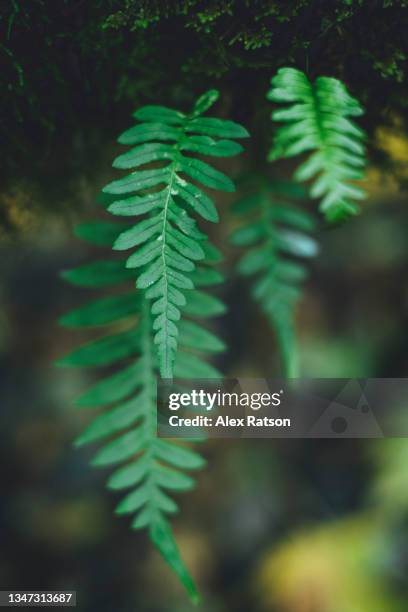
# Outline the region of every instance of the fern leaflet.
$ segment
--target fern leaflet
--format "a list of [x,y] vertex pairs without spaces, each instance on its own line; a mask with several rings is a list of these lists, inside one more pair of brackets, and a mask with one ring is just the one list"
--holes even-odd
[[292,68],[281,68],[272,79],[272,87],[267,96],[270,101],[291,105],[285,108],[272,112],[273,121],[284,123],[276,132],[272,149],[269,156],[270,160],[296,156],[303,153],[312,152],[308,159],[297,169],[294,176],[296,180],[303,181],[313,180],[309,195],[314,198],[322,198],[319,208],[329,222],[337,221],[357,213],[360,207],[352,200],[364,199],[365,191],[351,182],[364,179],[365,156],[364,139],[366,134],[349,118],[362,115],[363,110],[358,101],[350,95],[342,82],[334,78],[320,77],[312,84],[304,73]]
[[[120,196],[108,209],[112,214],[123,216],[148,216],[119,235],[114,244],[115,250],[137,249],[127,260],[127,267],[140,269],[136,282],[137,288],[146,289],[146,296],[152,303],[153,327],[155,331],[154,341],[158,348],[160,371],[163,378],[172,378],[174,361],[177,349],[178,323],[181,309],[185,303],[184,291],[194,287],[191,274],[196,263],[204,258],[206,236],[199,228],[189,212],[193,211],[206,220],[213,222],[218,221],[218,213],[211,198],[190,179],[208,188],[229,192],[235,189],[229,177],[193,155],[227,157],[240,153],[243,147],[230,138],[245,138],[249,135],[243,127],[231,121],[201,116],[218,99],[218,92],[211,90],[199,98],[189,115],[161,106],[145,106],[134,113],[135,118],[142,122],[123,133],[119,138],[120,143],[135,146],[114,160],[113,167],[121,169],[133,169],[130,174],[107,185],[103,192]],[[161,162],[160,167],[143,167],[153,162]]]
[[254,189],[234,204],[233,210],[235,214],[242,215],[243,224],[231,234],[231,243],[248,249],[238,262],[238,269],[241,274],[255,277],[252,293],[271,322],[276,334],[285,376],[290,377],[298,377],[298,362],[295,341],[294,323],[295,307],[301,295],[301,283],[307,275],[306,267],[296,259],[316,256],[318,249],[316,241],[308,234],[315,229],[314,219],[307,213],[297,207],[289,206],[285,200],[288,196],[292,198],[301,196],[304,190],[291,183],[268,182],[259,178]]

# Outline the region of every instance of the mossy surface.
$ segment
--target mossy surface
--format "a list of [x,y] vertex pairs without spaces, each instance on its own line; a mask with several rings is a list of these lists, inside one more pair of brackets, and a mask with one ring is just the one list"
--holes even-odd
[[[195,0],[176,1],[98,0],[56,3],[44,0],[8,0],[1,9],[0,87],[2,166],[11,180],[53,167],[58,175],[62,166],[66,173],[74,172],[85,156],[77,150],[93,151],[111,141],[133,108],[148,101],[188,107],[194,97],[210,86],[222,88],[227,108],[220,108],[262,135],[262,121],[269,121],[265,93],[271,75],[282,65],[292,65],[306,71],[311,78],[321,73],[342,79],[367,108],[365,126],[370,132],[393,116],[403,114],[408,101],[408,88],[405,72],[408,53],[408,2],[404,0],[332,0],[328,2],[314,2],[310,0],[276,1],[217,0],[202,2]],[[59,159],[54,158],[58,145]]]

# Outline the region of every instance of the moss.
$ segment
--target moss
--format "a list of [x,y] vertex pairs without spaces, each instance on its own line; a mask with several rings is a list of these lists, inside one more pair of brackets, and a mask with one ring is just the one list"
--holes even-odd
[[281,65],[295,65],[313,77],[320,73],[336,76],[345,81],[354,94],[369,106],[365,127],[373,133],[377,123],[386,121],[384,110],[400,113],[405,109],[408,91],[405,67],[408,50],[408,0],[333,0],[329,2],[306,0],[207,0],[115,0],[67,1],[63,4],[32,0],[28,3],[13,0],[2,8],[0,23],[2,69],[0,73],[2,151],[3,166],[10,177],[40,171],[54,155],[57,145],[62,142],[67,152],[60,162],[67,172],[74,171],[79,159],[72,156],[77,141],[88,139],[88,131],[101,127],[105,140],[110,139],[133,107],[148,100],[186,105],[208,86],[219,86],[228,96],[231,114],[250,125],[267,114],[264,96],[270,75]]

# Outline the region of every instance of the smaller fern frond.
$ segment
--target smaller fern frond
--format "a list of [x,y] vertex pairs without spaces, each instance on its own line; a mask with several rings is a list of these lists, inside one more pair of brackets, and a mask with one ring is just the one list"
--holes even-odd
[[299,208],[287,204],[287,197],[299,197],[300,188],[291,183],[268,183],[260,178],[257,182],[255,188],[233,205],[233,213],[241,216],[242,224],[231,234],[231,243],[247,250],[238,263],[238,270],[242,275],[255,278],[252,288],[252,295],[259,303],[270,321],[275,332],[281,356],[284,374],[288,377],[298,377],[298,363],[295,336],[295,307],[301,295],[301,284],[307,276],[307,269],[300,260],[306,258],[314,257],[318,251],[317,243],[309,234],[315,230],[314,220],[309,214]]
[[205,257],[206,234],[199,229],[192,213],[210,222],[218,222],[218,213],[212,200],[202,187],[229,192],[234,191],[234,185],[230,178],[196,156],[230,157],[243,151],[241,145],[231,139],[248,137],[248,132],[241,126],[229,120],[201,116],[218,99],[218,92],[211,90],[198,99],[191,113],[187,114],[161,106],[146,106],[133,113],[139,123],[119,136],[119,143],[133,146],[130,150],[116,158],[113,163],[114,168],[131,170],[130,174],[107,185],[103,191],[118,197],[109,207],[111,214],[139,218],[136,223],[119,235],[114,244],[116,250],[135,250],[127,259],[126,267],[136,269],[137,287],[146,290],[145,296],[150,300],[161,374],[165,378],[172,378],[174,362],[177,350],[180,317],[186,301],[185,294],[194,288],[194,272],[197,263]]
[[294,179],[300,181],[314,180],[310,189],[310,197],[321,199],[320,210],[330,222],[337,221],[357,213],[359,208],[355,201],[365,199],[365,190],[353,183],[364,178],[364,168],[366,164],[364,143],[365,133],[350,118],[362,115],[364,111],[358,101],[349,94],[344,84],[335,78],[319,77],[312,84],[303,72],[293,68],[281,68],[272,79],[272,87],[267,96],[270,101],[290,105],[272,113],[272,120],[284,124],[277,129],[269,159],[273,160],[291,157],[310,152],[310,156],[295,172]]
[[[80,408],[99,408],[99,413],[91,419],[87,427],[77,438],[76,445],[101,444],[92,461],[92,465],[102,468],[113,467],[114,471],[107,481],[108,488],[125,494],[115,510],[118,515],[133,515],[132,529],[146,529],[153,543],[176,574],[194,601],[199,599],[194,582],[181,558],[168,518],[179,510],[171,494],[190,490],[196,485],[191,473],[206,465],[203,457],[189,445],[157,437],[157,391],[158,361],[152,331],[152,313],[144,291],[134,291],[135,269],[125,267],[123,260],[112,259],[111,245],[124,230],[122,223],[98,222],[79,225],[74,233],[94,246],[109,247],[109,257],[61,273],[64,279],[80,287],[108,291],[103,296],[76,309],[61,318],[61,325],[72,328],[99,328],[103,330],[97,338],[74,350],[58,362],[61,367],[104,368],[106,374],[78,398],[75,404]],[[179,347],[174,370],[179,378],[221,378],[220,372],[206,361],[204,357],[224,350],[224,343],[202,323],[203,315],[215,316],[224,312],[225,308],[221,301],[207,293],[207,288],[223,281],[222,275],[212,266],[220,259],[220,252],[206,240],[204,248],[204,259],[191,274],[198,289],[180,306],[184,316],[179,325]]]

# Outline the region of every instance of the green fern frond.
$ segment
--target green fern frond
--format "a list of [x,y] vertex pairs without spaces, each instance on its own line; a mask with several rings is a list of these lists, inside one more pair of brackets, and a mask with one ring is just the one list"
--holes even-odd
[[[60,366],[81,367],[108,367],[108,373],[76,400],[77,407],[98,407],[103,409],[90,423],[76,441],[77,446],[98,442],[103,444],[92,460],[92,465],[104,468],[113,465],[115,469],[106,486],[115,491],[128,491],[116,508],[116,514],[133,514],[132,529],[147,529],[151,540],[177,575],[194,601],[199,600],[194,582],[182,560],[167,517],[178,511],[178,505],[169,494],[190,490],[196,484],[189,472],[199,469],[205,464],[203,457],[189,446],[157,437],[157,422],[156,383],[158,375],[158,362],[149,302],[144,291],[134,291],[135,270],[125,268],[123,261],[112,259],[112,253],[109,257],[63,272],[63,278],[77,286],[89,288],[116,289],[123,285],[123,290],[112,295],[105,295],[63,316],[60,321],[62,325],[73,328],[104,327],[104,334],[75,350],[58,362]],[[204,360],[206,355],[224,350],[224,343],[198,321],[205,315],[217,315],[224,311],[223,303],[203,290],[222,281],[222,277],[212,264],[220,258],[220,252],[207,241],[204,250],[205,258],[193,272],[195,285],[200,288],[189,293],[192,298],[181,305],[186,317],[179,323],[179,347],[174,370],[179,378],[197,377],[208,378],[221,377],[220,372]],[[124,229],[121,224],[99,222],[80,225],[74,233],[91,244],[110,247]]]
[[[112,214],[122,216],[148,215],[120,234],[114,243],[114,250],[136,249],[127,260],[126,267],[137,269],[137,288],[146,289],[146,296],[152,303],[153,327],[155,331],[154,341],[158,348],[160,371],[163,378],[172,378],[174,361],[177,349],[178,322],[186,302],[185,291],[194,288],[193,274],[197,261],[204,259],[206,235],[198,228],[191,211],[210,222],[218,222],[218,213],[211,198],[195,182],[211,189],[229,192],[234,191],[234,185],[230,178],[194,155],[225,157],[236,155],[242,151],[242,146],[230,139],[247,137],[248,133],[243,127],[231,121],[201,116],[218,99],[218,91],[211,90],[199,98],[190,115],[161,106],[145,106],[133,114],[140,123],[123,133],[118,141],[134,148],[114,159],[113,166],[120,169],[132,169],[131,173],[107,185],[102,191],[119,196],[108,208]],[[160,166],[144,168],[153,162],[161,162]],[[194,299],[199,300],[199,293]]]
[[299,197],[299,187],[290,183],[269,183],[259,178],[254,189],[234,204],[233,210],[235,214],[242,216],[242,225],[231,234],[231,240],[234,245],[246,248],[246,252],[239,261],[238,269],[241,274],[255,278],[252,289],[252,295],[260,304],[271,323],[275,332],[281,355],[284,374],[288,377],[298,377],[298,370],[295,331],[295,307],[301,295],[301,284],[308,274],[306,268],[298,259],[314,257],[318,251],[317,243],[309,234],[315,230],[314,219],[307,213],[299,208],[287,204],[287,197]]
[[361,200],[365,198],[365,191],[353,183],[364,178],[364,168],[366,163],[364,141],[365,133],[349,118],[363,114],[363,109],[357,100],[351,96],[342,82],[334,78],[320,77],[312,84],[304,73],[292,68],[281,68],[272,79],[272,87],[267,96],[270,101],[290,105],[272,113],[272,120],[283,124],[276,132],[272,149],[269,156],[270,160],[291,157],[310,152],[310,156],[297,170],[294,176],[297,181],[314,180],[310,190],[310,197],[321,198],[320,209],[328,221],[337,221],[357,213],[360,207],[352,200]]

